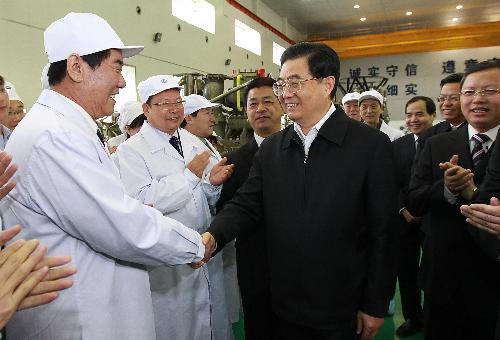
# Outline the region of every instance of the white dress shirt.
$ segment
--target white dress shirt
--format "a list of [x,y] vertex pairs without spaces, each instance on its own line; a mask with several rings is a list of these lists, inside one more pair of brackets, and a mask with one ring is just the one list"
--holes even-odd
[[11,339],[156,339],[148,275],[141,265],[177,265],[201,260],[205,251],[200,235],[194,231],[129,197],[120,181],[116,167],[96,135],[96,131],[81,107],[53,90],[44,90],[33,107],[13,133],[6,148],[19,168],[15,178],[17,182],[15,189],[3,200],[1,209],[5,225],[21,224],[24,228],[18,238],[30,239],[35,238],[48,247],[48,255],[69,255],[78,271],[73,277],[74,286],[61,292],[56,300],[47,305],[17,312],[6,328]]

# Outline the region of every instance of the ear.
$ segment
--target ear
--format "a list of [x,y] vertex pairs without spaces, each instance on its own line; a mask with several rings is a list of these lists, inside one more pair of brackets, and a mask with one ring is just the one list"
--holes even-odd
[[186,122],[186,124],[192,124],[193,120],[193,117],[190,115],[186,115],[184,118]]
[[330,95],[330,93],[334,90],[336,82],[336,80],[334,76],[329,76],[325,78],[325,89],[328,95],[329,97]]
[[69,78],[73,81],[79,83],[83,81],[83,74],[84,70],[83,69],[83,65],[84,61],[83,60],[79,55],[75,54],[72,54],[68,57],[67,62],[67,68],[66,70]]
[[142,104],[143,113],[146,117],[147,118],[149,117],[150,113],[150,108],[148,104],[144,103],[145,104]]

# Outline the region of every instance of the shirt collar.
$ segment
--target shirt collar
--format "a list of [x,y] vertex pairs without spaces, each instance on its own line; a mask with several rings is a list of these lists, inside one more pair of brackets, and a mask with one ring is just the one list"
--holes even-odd
[[[485,132],[481,132],[484,134],[488,136],[489,137],[491,142],[494,142],[496,139],[497,133],[500,127],[500,126],[497,126]],[[469,124],[468,126],[469,140],[471,140],[473,135],[479,133],[476,129]]]
[[[311,129],[308,134],[312,132],[311,131],[315,130],[317,134],[327,119],[333,114],[336,109],[332,101],[330,108],[325,114]],[[301,138],[303,140],[305,139],[306,135],[304,135],[301,128],[298,124],[294,122],[293,127],[294,125],[294,129]]]
[[81,114],[84,118],[84,119],[88,124],[91,129],[96,133],[97,133],[98,127],[97,123],[93,120],[89,113],[88,113],[78,104],[72,100],[61,94],[55,91],[52,92],[61,98],[60,99],[65,101],[75,108],[75,110]]
[[263,142],[265,138],[260,136],[254,132],[254,137],[258,146],[259,148],[262,142]]

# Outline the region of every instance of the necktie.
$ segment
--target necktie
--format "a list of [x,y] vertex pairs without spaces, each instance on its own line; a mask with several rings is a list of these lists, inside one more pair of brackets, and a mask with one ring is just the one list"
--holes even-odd
[[99,139],[103,146],[105,145],[105,139],[101,131],[98,129],[96,133]]
[[172,136],[169,141],[172,146],[176,149],[181,156],[183,156],[183,154],[180,145],[180,141],[178,137],[174,136]]
[[473,135],[471,139],[473,140],[474,146],[471,152],[474,166],[476,170],[480,164],[484,159],[486,155],[483,146],[484,143],[490,140],[488,136],[484,134],[479,133],[474,135]]

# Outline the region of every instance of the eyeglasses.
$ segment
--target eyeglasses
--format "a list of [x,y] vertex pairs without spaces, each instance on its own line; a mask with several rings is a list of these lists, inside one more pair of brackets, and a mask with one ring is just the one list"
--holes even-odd
[[437,99],[437,100],[439,103],[443,103],[447,100],[450,102],[458,102],[460,99],[460,94],[454,94],[452,95],[440,95]]
[[500,93],[500,89],[487,88],[487,89],[480,90],[470,89],[463,90],[461,91],[461,95],[465,97],[473,97],[477,95],[480,95],[486,97],[491,97],[496,95]]
[[24,116],[26,114],[26,110],[22,108],[20,108],[14,111],[10,111],[9,109],[8,114],[8,116],[17,116],[15,115]]
[[161,109],[173,108],[174,107],[178,108],[182,106],[185,101],[186,100],[178,100],[180,101],[172,102],[167,102],[151,103],[151,105],[154,105]]
[[296,79],[284,81],[279,81],[273,84],[273,91],[276,96],[282,96],[285,90],[290,94],[294,94],[298,92],[302,89],[302,84],[308,81],[314,80],[318,80],[323,78],[325,77],[315,77],[313,78],[303,80],[297,79]]

